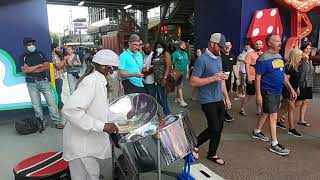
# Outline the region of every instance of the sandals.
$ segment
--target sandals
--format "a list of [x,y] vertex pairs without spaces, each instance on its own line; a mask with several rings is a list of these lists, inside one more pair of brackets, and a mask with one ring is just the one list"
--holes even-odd
[[[220,165],[224,165],[225,163],[225,161],[224,161],[220,158],[217,156],[215,157],[207,157],[208,160],[212,161],[217,164]],[[221,163],[222,160],[223,163]]]
[[238,113],[243,116],[247,116],[248,114],[243,110]]
[[281,123],[285,123],[285,118],[283,117],[281,117],[280,120]]
[[199,149],[198,148],[194,148],[192,151],[192,154],[193,156],[196,160],[199,159]]
[[297,122],[297,124],[302,126],[311,127],[311,124],[306,122]]

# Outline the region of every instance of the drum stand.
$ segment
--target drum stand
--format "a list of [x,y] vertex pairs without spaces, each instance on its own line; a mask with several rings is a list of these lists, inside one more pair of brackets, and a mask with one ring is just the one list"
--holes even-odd
[[[164,174],[172,177],[176,177],[177,175],[176,173],[172,172],[165,171],[161,170],[161,158],[160,134],[158,131],[155,135],[157,142],[157,157],[158,167],[156,171],[151,171],[151,173],[157,173],[157,180],[161,180],[161,175]],[[128,170],[123,167],[122,166],[120,162],[115,153],[115,148],[113,144],[112,145],[112,178],[115,179],[115,173],[114,175],[115,166],[117,166],[119,168],[122,175],[125,179],[125,180],[129,180],[127,177]],[[131,180],[135,180],[136,178],[139,180],[139,173],[133,169],[136,169],[130,165],[130,170],[134,172],[134,174],[131,179]]]

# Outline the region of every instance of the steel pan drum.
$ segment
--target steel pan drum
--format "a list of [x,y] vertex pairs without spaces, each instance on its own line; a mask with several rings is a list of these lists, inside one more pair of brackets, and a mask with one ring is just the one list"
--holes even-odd
[[162,147],[161,149],[167,164],[167,165],[171,164],[177,160],[183,158],[190,153],[197,143],[197,139],[194,131],[191,125],[188,114],[185,112],[181,112],[176,114],[170,115],[165,118],[161,121],[159,126],[160,132],[160,138]]
[[110,103],[108,111],[108,119],[117,125],[119,129],[119,134],[112,134],[111,138],[116,147],[121,148],[126,160],[133,170],[134,170],[138,173],[148,172],[157,169],[157,143],[155,138],[153,135],[157,133],[158,127],[158,104],[156,100],[151,96],[147,94],[139,93],[134,93],[123,96]]
[[110,103],[108,111],[108,120],[116,124],[119,129],[119,133],[122,134],[128,133],[148,123],[155,118],[158,112],[158,105],[156,100],[151,96],[147,94],[139,93],[132,93],[134,94],[129,94],[121,97],[117,99]]
[[155,136],[158,130],[158,122],[153,123],[153,122],[145,125],[133,131],[122,138],[121,138],[119,142],[120,146],[124,153],[128,162],[134,169],[137,173],[149,172],[154,170],[158,168],[157,161],[157,140]]

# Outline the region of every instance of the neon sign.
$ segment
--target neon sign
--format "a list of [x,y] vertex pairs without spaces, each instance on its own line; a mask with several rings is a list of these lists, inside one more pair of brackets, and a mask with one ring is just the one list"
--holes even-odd
[[320,7],[320,0],[277,0],[279,3],[289,8],[291,12],[291,36],[288,40],[285,49],[285,57],[287,57],[293,47],[300,47],[301,39],[307,36],[311,33],[312,27],[312,25],[306,13],[315,8]]
[[[16,66],[14,61],[10,55],[6,52],[0,48],[0,111],[7,110],[19,109],[30,108],[32,107],[31,101],[25,80],[25,77],[23,73],[16,73]],[[53,86],[51,88],[56,102],[57,104],[57,95],[56,91]],[[47,104],[42,94],[41,95],[42,104]]]

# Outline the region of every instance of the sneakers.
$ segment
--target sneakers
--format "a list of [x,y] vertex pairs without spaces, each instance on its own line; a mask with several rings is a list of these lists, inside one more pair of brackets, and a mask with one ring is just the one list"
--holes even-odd
[[191,100],[194,101],[198,101],[198,98],[196,97],[191,97]]
[[179,98],[175,98],[174,102],[177,103],[181,102],[180,101],[180,99]]
[[285,124],[284,126],[282,122],[278,121],[276,125],[277,125],[277,127],[282,129],[286,129],[286,128]]
[[239,95],[233,99],[236,101],[242,101],[244,99],[245,95]]
[[51,127],[54,128],[59,129],[63,129],[65,126],[63,124],[57,123],[59,124],[52,124]]
[[252,134],[252,138],[261,140],[265,142],[268,142],[269,140],[269,138],[265,136],[262,132],[256,133],[253,131]]
[[183,101],[180,101],[180,106],[184,107],[188,105],[185,101],[181,100]]
[[225,113],[225,121],[227,122],[231,122],[235,119],[229,115],[227,111]]
[[271,145],[269,149],[270,151],[279,155],[280,155],[284,156],[289,154],[290,152],[290,150],[286,148],[282,145],[278,143],[277,145],[273,146]]
[[238,113],[243,116],[247,116],[248,114],[243,110]]
[[42,133],[45,129],[45,125],[43,121],[39,118],[37,118],[36,121],[36,123],[39,129],[39,133]]
[[297,133],[296,129],[289,129],[288,134],[296,137],[302,137],[302,136],[298,131]]

